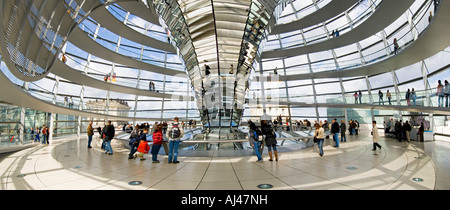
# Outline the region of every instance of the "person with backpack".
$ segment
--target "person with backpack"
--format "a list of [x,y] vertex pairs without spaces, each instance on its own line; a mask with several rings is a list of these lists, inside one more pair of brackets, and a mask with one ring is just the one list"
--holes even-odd
[[278,156],[276,144],[277,144],[276,135],[271,126],[264,120],[262,120],[261,123],[261,131],[262,133],[265,137],[265,145],[268,147],[269,161],[273,161],[272,156],[272,149],[273,149],[275,157],[275,160],[278,161]]
[[153,163],[158,163],[161,161],[157,160],[157,156],[159,152],[163,141],[162,126],[163,125],[157,125],[154,132],[152,136],[153,142],[153,144],[151,148],[152,159]]
[[180,139],[184,136],[184,132],[178,117],[175,117],[173,122],[169,124],[167,124],[168,126],[167,133],[166,131],[166,136],[169,140],[169,147],[168,162],[171,163],[180,163],[177,159],[178,155],[178,150],[180,142]]
[[262,141],[261,131],[259,130],[253,122],[250,122],[249,127],[249,135],[248,133],[249,138],[248,138],[252,147],[254,148],[255,153],[257,157],[257,161],[255,162],[263,162],[263,158],[262,158],[260,150]]
[[131,133],[130,138],[129,136],[130,142],[129,140],[130,151],[128,159],[134,159],[134,155],[138,149],[139,143],[140,142],[138,138],[140,134],[139,128],[140,127],[136,125],[134,130]]

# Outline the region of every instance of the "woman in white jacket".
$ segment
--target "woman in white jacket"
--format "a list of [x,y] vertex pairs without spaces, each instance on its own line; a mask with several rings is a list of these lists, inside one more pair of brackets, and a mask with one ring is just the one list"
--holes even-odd
[[376,151],[376,147],[378,147],[381,151],[381,148],[382,146],[378,144],[379,140],[378,128],[376,124],[376,121],[373,121],[373,127],[372,131],[373,141],[373,150],[371,151]]
[[316,130],[315,131],[314,136],[317,140],[317,144],[319,149],[319,155],[322,156],[324,155],[323,149],[324,137],[324,128],[317,123],[315,125]]

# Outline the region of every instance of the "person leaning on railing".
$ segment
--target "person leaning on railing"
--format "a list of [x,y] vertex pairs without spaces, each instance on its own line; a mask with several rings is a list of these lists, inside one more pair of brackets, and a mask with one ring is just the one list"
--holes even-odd
[[444,103],[444,86],[442,85],[441,80],[438,80],[437,92],[438,100],[438,107],[443,107]]
[[445,100],[444,104],[445,102],[445,107],[449,107],[450,103],[449,105],[450,89],[450,84],[446,79],[444,82],[444,94]]

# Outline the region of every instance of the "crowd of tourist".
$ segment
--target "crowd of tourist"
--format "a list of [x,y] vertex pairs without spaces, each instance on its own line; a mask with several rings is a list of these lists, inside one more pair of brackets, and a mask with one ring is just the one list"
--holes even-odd
[[[258,162],[263,162],[262,154],[265,146],[268,151],[269,161],[278,161],[277,138],[281,136],[281,131],[285,130],[289,131],[291,126],[293,130],[304,130],[309,131],[314,130],[313,139],[319,150],[319,155],[323,157],[324,153],[323,148],[324,140],[331,135],[334,148],[340,148],[340,142],[347,142],[346,134],[348,130],[349,135],[358,135],[360,128],[359,121],[351,119],[347,123],[343,120],[333,119],[330,123],[326,120],[322,121],[315,121],[312,123],[308,120],[296,120],[294,125],[289,126],[289,118],[286,118],[286,126],[283,126],[283,120],[281,115],[272,121],[261,120],[261,127],[256,126],[255,122],[249,121],[249,125],[248,140],[255,153]],[[178,156],[178,149],[181,141],[180,140],[184,135],[185,128],[193,129],[195,124],[195,120],[190,120],[187,124],[181,123],[177,117],[171,122],[164,122],[160,123],[156,122],[151,126],[147,123],[137,125],[133,128],[131,124],[124,124],[123,131],[130,131],[129,143],[130,149],[128,159],[134,159],[138,158],[142,161],[146,160],[145,155],[147,154],[151,155],[153,163],[159,163],[158,155],[164,139],[168,140],[169,151],[168,158],[168,163],[179,163]],[[386,133],[393,133],[400,142],[403,138],[410,142],[409,133],[412,127],[407,120],[404,124],[401,120],[395,122],[391,120],[383,124]],[[104,128],[97,128],[102,140],[102,148],[105,152],[105,154],[112,155],[113,151],[111,145],[111,141],[115,135],[115,129],[110,120]],[[375,120],[372,125],[373,150],[380,149],[378,128]],[[93,130],[91,121],[88,127],[88,148],[92,148],[91,145]],[[423,141],[423,122],[419,130],[419,141]],[[151,134],[152,147],[149,146],[150,139],[147,139],[147,134]],[[329,131],[330,134],[324,134]]]
[[[438,97],[437,106],[440,107],[449,107],[450,103],[449,104],[450,92],[450,84],[446,79],[443,84],[439,79],[435,95]],[[416,100],[419,98],[414,88],[410,89],[407,89],[404,96],[398,96],[400,100],[404,99],[406,102],[408,107],[409,106],[415,106],[417,105]],[[380,89],[378,92],[378,105],[385,105],[384,96],[388,97],[387,98],[388,105],[392,105],[392,95],[391,93],[388,89],[385,95]],[[362,104],[362,98],[363,94],[359,91],[355,91],[354,95],[353,93],[354,99],[354,103],[357,104]]]
[[[168,140],[169,144],[169,148],[168,163],[179,163],[178,158],[178,151],[180,140],[184,135],[184,126],[179,122],[179,118],[176,116],[172,122],[164,122],[160,123],[156,122],[151,126],[147,123],[137,125],[133,128],[131,124],[124,124],[122,131],[131,133],[129,139],[130,152],[127,159],[135,159],[139,157],[140,161],[146,160],[145,155],[149,153],[152,155],[152,163],[160,163],[157,157],[165,136]],[[97,130],[102,140],[101,149],[105,151],[105,154],[113,155],[113,151],[111,145],[111,141],[116,135],[115,128],[109,120],[107,124],[102,128],[98,126]],[[88,148],[91,148],[92,137],[94,134],[92,124],[92,122],[90,122],[87,129],[88,137]],[[152,138],[152,147],[149,146],[149,139],[147,139],[147,134],[151,134]],[[189,124],[194,125],[193,119]]]

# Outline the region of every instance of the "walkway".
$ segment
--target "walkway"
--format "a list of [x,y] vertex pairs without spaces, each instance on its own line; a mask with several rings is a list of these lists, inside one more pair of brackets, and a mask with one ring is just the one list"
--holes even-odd
[[101,80],[96,79],[87,75],[80,71],[72,68],[61,61],[57,59],[51,69],[52,73],[58,76],[68,80],[77,84],[90,86],[90,87],[104,90],[133,95],[145,96],[149,97],[170,99],[174,99],[178,100],[181,98],[184,100],[188,100],[193,101],[195,97],[191,97],[179,95],[174,95],[165,93],[161,93],[154,91],[150,91],[147,89],[141,89],[130,87],[125,86],[112,83],[108,83]]
[[338,37],[321,42],[315,43],[310,45],[286,49],[266,51],[261,54],[261,59],[276,58],[284,57],[284,58],[311,53],[329,50],[338,48],[352,44],[358,41],[363,40],[375,34],[384,29],[392,23],[392,20],[396,20],[408,10],[414,2],[414,0],[404,0],[400,1],[392,0],[383,0],[379,5],[376,11],[366,20],[358,26],[347,33],[343,34]]
[[332,1],[327,4],[323,7],[316,11],[298,20],[287,23],[276,25],[273,28],[270,34],[279,34],[301,29],[305,28],[325,22],[337,16],[352,7],[352,5],[357,4],[360,0],[341,0],[339,1]]
[[168,43],[157,40],[147,35],[141,33],[131,28],[120,21],[116,18],[115,18],[106,8],[102,7],[91,13],[91,17],[103,27],[120,36],[139,44],[150,47],[176,54],[177,52],[174,46]]
[[179,77],[186,77],[186,73],[181,70],[166,68],[141,61],[137,60],[134,58],[120,54],[116,52],[112,51],[105,47],[100,44],[91,38],[83,31],[78,27],[76,27],[69,36],[68,41],[87,53],[94,55],[98,57],[115,63],[124,65],[130,67],[164,75],[167,75]]
[[[187,156],[195,151],[182,151],[179,164],[167,164],[167,156],[159,155],[160,163],[152,163],[149,157],[146,161],[127,160],[128,150],[121,149],[121,144],[114,144],[114,156],[106,155],[98,147],[98,141],[93,149],[86,149],[86,139],[54,141],[50,146],[38,146],[10,155],[0,162],[1,190],[30,189],[42,190],[57,189],[107,190],[128,189],[204,190],[208,189],[253,190],[260,184],[271,184],[275,190],[321,190],[330,189],[353,190],[361,189],[388,190],[420,189],[418,190],[450,189],[449,174],[450,161],[447,155],[450,148],[450,144],[445,142],[424,142],[400,143],[395,140],[382,138],[380,143],[383,147],[381,151],[372,152],[372,140],[367,132],[356,136],[348,136],[350,141],[340,144],[341,148],[334,148],[327,139],[324,147],[325,155],[320,158],[315,147],[296,151],[282,152],[278,162],[267,162],[267,150],[263,151],[265,158],[263,163],[256,163],[254,156],[231,155],[221,156],[217,152],[214,156],[202,157]],[[128,185],[133,181],[142,181],[141,185]],[[413,181],[413,178],[422,178],[422,182]]]
[[[450,33],[450,25],[448,20],[450,17],[450,3],[446,2],[442,2],[438,12],[434,18],[430,26],[421,33],[417,40],[416,40],[405,48],[395,56],[390,56],[385,59],[374,62],[369,65],[363,65],[359,67],[343,70],[337,70],[317,72],[313,74],[308,73],[304,74],[287,75],[287,76],[280,75],[278,79],[282,81],[292,81],[308,79],[333,78],[364,76],[368,76],[380,74],[406,67],[426,59],[447,48],[450,43],[450,37],[441,35]],[[255,78],[259,79],[259,75],[254,77],[257,77]]]

